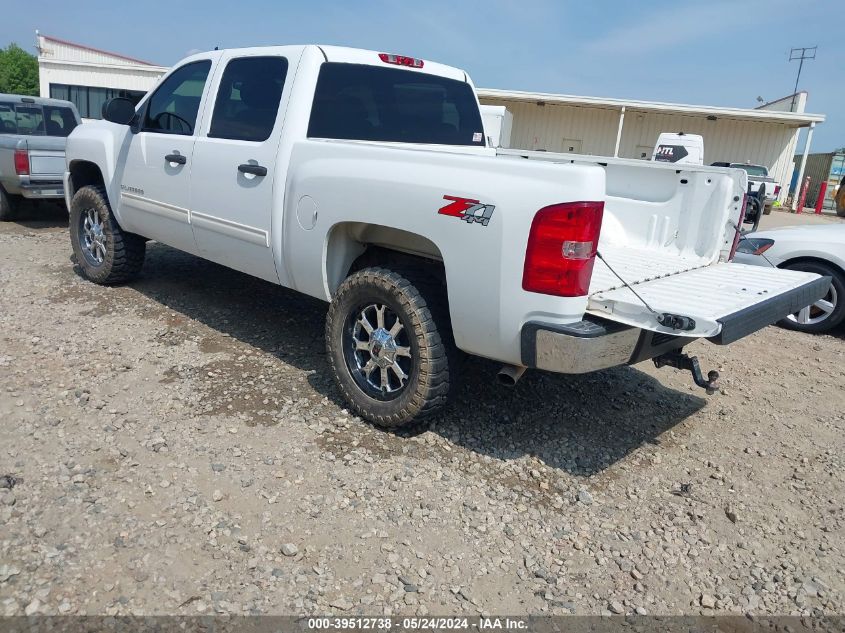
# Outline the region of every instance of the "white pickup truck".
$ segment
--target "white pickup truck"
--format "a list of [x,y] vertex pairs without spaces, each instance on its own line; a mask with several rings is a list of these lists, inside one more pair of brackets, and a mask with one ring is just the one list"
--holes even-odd
[[140,272],[148,238],[330,302],[326,324],[327,357],[338,387],[357,413],[381,426],[400,426],[439,408],[460,379],[458,350],[500,362],[502,382],[515,383],[526,367],[564,373],[581,373],[654,359],[657,364],[689,368],[701,386],[713,390],[714,372],[706,379],[681,347],[700,337],[725,345],[820,299],[830,280],[810,273],[728,264],[736,243],[746,184],[743,171],[487,148],[475,88],[462,70],[406,56],[326,46],[287,46],[216,51],[190,56],[168,73],[137,107],[118,98],[105,106],[106,121],[79,126],[68,140],[66,186],[73,251],[84,276],[101,285],[127,281]]
[[756,165],[748,163],[739,163],[717,162],[712,166],[728,167],[734,169],[741,169],[747,173],[748,177],[748,193],[757,195],[763,199],[764,213],[769,214],[772,206],[780,194],[781,188],[769,174],[768,168],[762,165]]

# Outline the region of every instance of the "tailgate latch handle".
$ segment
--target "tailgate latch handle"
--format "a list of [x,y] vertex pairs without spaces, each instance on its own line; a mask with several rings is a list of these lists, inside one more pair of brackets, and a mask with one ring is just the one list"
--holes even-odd
[[678,369],[691,371],[695,384],[705,389],[708,395],[713,395],[718,389],[717,383],[719,376],[718,370],[709,370],[706,381],[701,371],[697,357],[688,355],[680,350],[674,350],[655,357],[653,360],[655,367],[660,368],[666,366],[672,367]]
[[680,315],[676,315],[668,313],[662,313],[657,315],[657,322],[661,325],[668,328],[681,331],[688,331],[693,330],[696,326],[695,320],[689,317]]

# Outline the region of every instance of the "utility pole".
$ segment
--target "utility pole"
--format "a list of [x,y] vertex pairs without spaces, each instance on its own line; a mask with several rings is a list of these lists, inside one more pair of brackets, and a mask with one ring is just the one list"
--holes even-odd
[[813,60],[816,56],[817,45],[813,47],[807,47],[791,48],[790,53],[789,62],[799,60],[799,67],[796,79],[790,111],[794,111],[796,95],[798,90],[798,84],[804,60],[806,59]]

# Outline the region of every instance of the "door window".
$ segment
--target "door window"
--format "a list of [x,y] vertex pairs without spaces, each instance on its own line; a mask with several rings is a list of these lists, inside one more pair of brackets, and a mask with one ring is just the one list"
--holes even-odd
[[202,94],[211,64],[208,59],[187,64],[178,69],[168,77],[150,98],[145,109],[143,130],[162,133],[185,135],[193,135]]
[[277,115],[288,66],[287,59],[280,57],[247,57],[235,59],[229,62],[221,79],[208,137],[260,142],[266,140],[271,135]]

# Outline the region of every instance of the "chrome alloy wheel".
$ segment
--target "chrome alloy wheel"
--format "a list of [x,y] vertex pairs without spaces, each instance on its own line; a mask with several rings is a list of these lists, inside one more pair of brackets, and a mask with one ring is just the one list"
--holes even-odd
[[90,264],[94,266],[100,266],[106,258],[106,238],[103,225],[95,209],[89,208],[80,216],[80,242],[83,254]]
[[838,299],[838,294],[836,289],[832,283],[827,293],[823,298],[795,313],[788,315],[787,319],[800,325],[813,325],[826,320],[833,313],[836,308]]
[[391,400],[399,396],[406,386],[414,368],[413,360],[408,332],[398,315],[386,304],[369,303],[352,312],[347,319],[345,331],[344,352],[347,366],[354,380],[363,391],[372,398],[380,400]]

